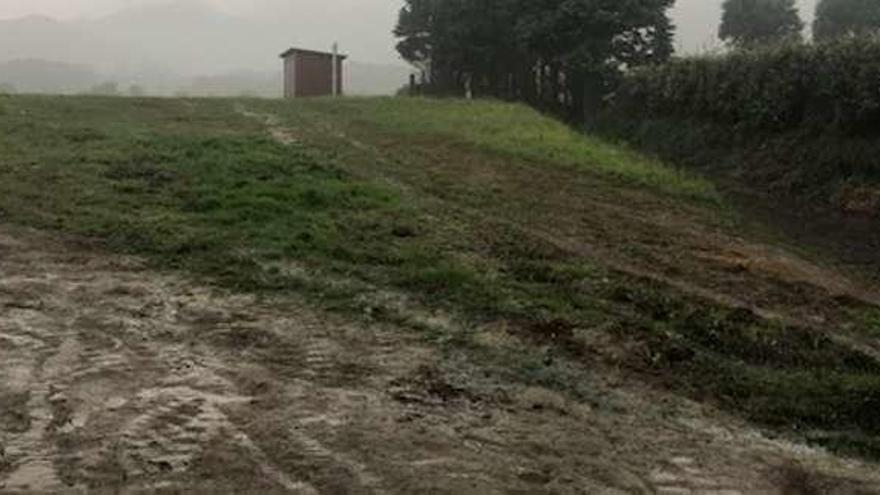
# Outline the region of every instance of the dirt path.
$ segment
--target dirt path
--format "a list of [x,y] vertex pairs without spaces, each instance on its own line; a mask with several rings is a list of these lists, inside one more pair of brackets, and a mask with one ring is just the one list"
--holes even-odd
[[875,467],[841,461],[820,452],[768,438],[720,414],[600,372],[586,387],[594,392],[590,403],[577,403],[546,390],[506,383],[462,359],[444,358],[402,332],[352,323],[308,309],[297,301],[260,302],[251,297],[223,294],[170,275],[151,272],[138,260],[107,255],[90,247],[0,225],[0,493],[110,492],[115,493],[687,493],[699,494],[806,493],[806,485],[827,490],[818,493],[880,493]]

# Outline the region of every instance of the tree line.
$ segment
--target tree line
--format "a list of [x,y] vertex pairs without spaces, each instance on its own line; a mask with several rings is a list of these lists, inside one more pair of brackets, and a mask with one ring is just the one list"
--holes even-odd
[[[723,16],[718,37],[737,48],[748,48],[783,41],[803,42],[804,25],[794,0],[725,0],[723,7]],[[854,37],[875,34],[880,30],[880,0],[821,0],[817,5],[813,31],[814,40],[822,42],[843,37]]]
[[622,68],[665,60],[672,54],[673,26],[666,12],[675,0],[407,0],[401,11],[395,34],[400,40],[397,48],[403,58],[423,70],[426,90],[436,94],[494,97],[527,102],[568,118],[580,118],[584,109],[595,105],[604,88]]
[[[622,74],[634,67],[664,62],[673,55],[674,27],[668,14],[675,0],[405,0],[394,34],[400,39],[397,48],[403,58],[422,70],[422,88],[429,94],[460,96],[491,97],[525,102],[573,121],[588,119],[601,104],[603,96],[612,91]],[[732,47],[742,49],[782,41],[802,41],[803,25],[794,0],[725,0],[719,37]],[[817,40],[869,34],[880,30],[880,0],[820,0],[813,32]]]

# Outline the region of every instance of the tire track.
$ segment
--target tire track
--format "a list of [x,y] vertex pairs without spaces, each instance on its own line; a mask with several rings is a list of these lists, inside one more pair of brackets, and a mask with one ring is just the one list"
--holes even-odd
[[50,336],[51,330],[57,326],[55,322],[43,316],[36,308],[43,306],[43,298],[31,291],[41,280],[33,278],[6,276],[0,288],[0,306],[4,311],[0,315],[0,355],[3,365],[0,370],[0,401],[4,402],[0,415],[0,445],[4,451],[5,473],[0,470],[0,489],[12,491],[36,490],[49,491],[59,488],[61,483],[53,463],[56,452],[46,440],[46,432],[52,421],[50,398],[54,392],[51,373],[45,371],[54,365],[61,366],[68,364],[75,345],[72,340],[64,340],[64,330]]
[[[318,325],[306,325],[306,334],[303,339],[304,359],[301,375],[304,381],[298,395],[302,405],[298,407],[291,426],[283,432],[286,438],[295,444],[301,457],[295,465],[295,472],[315,472],[325,485],[338,483],[345,478],[348,493],[380,493],[384,484],[382,478],[371,471],[366,464],[336,450],[320,440],[317,435],[308,433],[312,430],[335,431],[344,428],[352,420],[344,414],[329,412],[315,397],[325,396],[334,403],[352,401],[351,395],[359,396],[353,399],[363,398],[363,394],[348,391],[340,387],[351,382],[351,371],[341,367],[340,360],[345,350],[338,344],[339,337],[334,338],[325,327]],[[391,352],[390,341],[386,341],[387,345],[370,354],[371,359],[378,357],[386,359]]]
[[[229,439],[251,459],[265,476],[292,493],[316,493],[308,484],[293,479],[276,467],[262,450],[230,420],[223,408],[249,404],[252,397],[238,395],[230,383],[203,364],[203,359],[190,356],[180,349],[162,350],[158,354],[143,346],[148,351],[153,353],[155,369],[163,368],[166,372],[155,380],[156,387],[141,389],[125,408],[136,411],[136,415],[121,427],[120,440],[112,446],[105,445],[103,451],[114,456],[114,463],[121,468],[128,483],[137,483],[140,479],[146,487],[149,480],[157,476],[164,477],[187,474],[212,440],[218,437]],[[82,473],[83,478],[97,480],[103,476],[100,472],[89,472],[89,466],[83,466]],[[98,361],[113,368],[118,359]],[[87,376],[100,372],[94,369],[81,375]]]
[[[206,297],[207,292],[174,294],[178,287],[163,286],[160,280],[143,281],[117,266],[81,266],[56,261],[53,254],[44,253],[45,265],[32,264],[33,251],[4,251],[0,289],[0,397],[6,406],[0,410],[0,491],[18,493],[80,491],[90,486],[151,486],[157,477],[186,477],[193,463],[204,453],[205,445],[217,438],[250,459],[265,477],[290,493],[317,494],[309,484],[294,479],[273,464],[270,457],[232,422],[223,409],[246,406],[252,398],[236,393],[236,387],[213,370],[225,368],[224,364],[201,356],[186,346],[165,344],[151,340],[149,334],[183,334],[202,324],[199,304],[191,314],[181,311],[182,306]],[[8,411],[12,398],[19,398],[15,411]]]
[[70,369],[75,361],[78,349],[78,343],[74,338],[70,338],[54,349],[48,346],[29,350],[38,354],[50,354],[42,364],[36,364],[31,368],[27,383],[20,384],[27,386],[29,397],[26,407],[28,418],[29,428],[20,434],[10,436],[6,441],[6,453],[12,460],[12,468],[7,476],[0,483],[0,487],[12,491],[36,491],[45,492],[56,491],[63,486],[54,463],[58,453],[53,444],[47,438],[54,420],[52,401],[59,388],[55,384],[56,373],[61,373]]
[[335,344],[326,333],[314,333],[310,332],[306,337],[304,342],[305,356],[303,375],[308,380],[321,383],[328,382],[335,382],[338,378],[334,356],[338,355],[339,351]]
[[145,390],[140,393],[135,405],[138,410],[143,411],[123,428],[121,462],[130,478],[159,473],[178,473],[187,471],[209,440],[225,431],[237,431],[235,427],[221,409],[223,405],[248,402],[249,398],[214,395],[184,386]]
[[681,456],[672,458],[663,466],[656,469],[650,474],[649,479],[656,493],[663,495],[688,494],[738,495],[746,495],[736,489],[736,480],[719,480],[703,473],[695,459]]

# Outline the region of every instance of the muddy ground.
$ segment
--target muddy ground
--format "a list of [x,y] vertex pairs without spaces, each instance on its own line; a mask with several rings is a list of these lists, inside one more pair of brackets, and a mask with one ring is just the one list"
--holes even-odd
[[82,242],[0,225],[0,493],[460,493],[716,494],[880,493],[880,475],[874,465],[852,462],[765,435],[713,409],[640,385],[597,363],[590,387],[596,400],[581,404],[548,390],[506,382],[464,357],[441,356],[409,332],[321,313],[296,300],[261,300],[204,287],[174,275],[151,271],[141,260],[108,254]]

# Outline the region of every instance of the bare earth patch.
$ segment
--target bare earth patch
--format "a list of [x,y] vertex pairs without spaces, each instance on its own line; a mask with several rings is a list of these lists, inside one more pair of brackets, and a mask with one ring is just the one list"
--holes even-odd
[[593,404],[579,403],[548,390],[499,381],[465,359],[444,359],[403,330],[362,325],[310,309],[298,301],[258,301],[253,297],[224,293],[145,268],[139,260],[109,255],[93,248],[30,231],[0,228],[0,492],[197,493],[687,493],[699,494],[770,493],[879,493],[880,481],[875,466],[840,460],[822,452],[772,439],[715,411],[599,371],[588,386],[595,391]]

